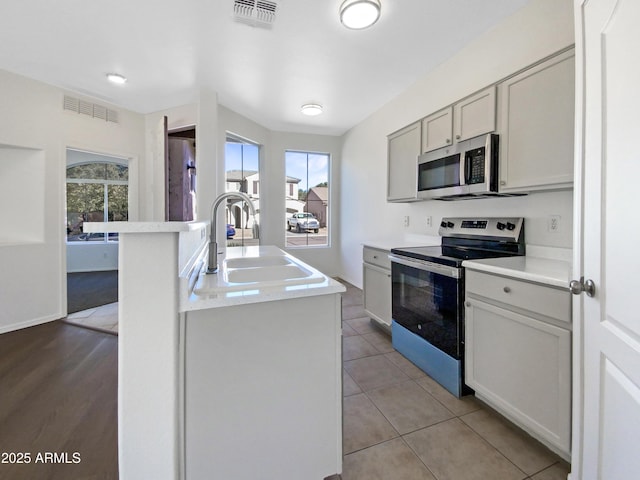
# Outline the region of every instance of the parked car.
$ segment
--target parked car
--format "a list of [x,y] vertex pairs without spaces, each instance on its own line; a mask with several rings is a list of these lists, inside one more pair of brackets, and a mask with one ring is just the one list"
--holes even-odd
[[305,231],[313,230],[314,233],[318,233],[319,229],[319,222],[312,213],[294,213],[287,221],[287,229],[290,230],[296,229],[294,230],[299,233]]
[[236,232],[234,226],[231,224],[227,224],[226,227],[226,237],[227,239],[231,239],[235,236]]

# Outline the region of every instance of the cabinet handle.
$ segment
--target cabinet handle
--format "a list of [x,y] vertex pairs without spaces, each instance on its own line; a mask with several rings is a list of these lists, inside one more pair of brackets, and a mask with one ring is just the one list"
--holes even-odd
[[466,307],[470,307],[471,305],[472,304],[468,301],[466,301],[465,304]]
[[461,135],[456,135],[456,139],[459,140],[461,137]]
[[503,289],[503,290],[505,293],[509,293],[511,292],[511,288],[507,286],[506,285]]
[[502,180],[500,181],[500,185],[504,186],[505,184],[506,186],[506,181]]
[[451,143],[451,139],[446,139],[446,144],[447,144]]
[[373,258],[376,259],[378,258],[377,255],[374,255]]

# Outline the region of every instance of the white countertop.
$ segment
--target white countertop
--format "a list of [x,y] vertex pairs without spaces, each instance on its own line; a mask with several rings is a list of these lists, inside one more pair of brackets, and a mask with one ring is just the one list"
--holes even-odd
[[118,221],[114,222],[83,222],[83,232],[98,233],[114,232],[123,233],[173,233],[193,231],[199,229],[208,224],[208,222],[180,222],[176,221],[168,222],[139,222]]
[[473,260],[467,260],[462,263],[464,267],[470,269],[514,278],[561,288],[568,288],[572,272],[571,263],[563,260],[529,256],[517,256],[513,257],[507,257]]
[[[284,300],[296,298],[339,293],[346,291],[345,286],[295,257],[274,246],[250,246],[246,247],[232,247],[226,248],[223,254],[219,256],[219,264],[222,265],[226,259],[251,258],[266,256],[283,256],[291,259],[298,265],[312,272],[310,283],[282,284],[278,285],[257,283],[253,285],[247,285],[240,288],[235,287],[225,288],[225,280],[222,268],[217,274],[205,274],[206,264],[199,271],[199,275],[192,293],[181,306],[181,311],[188,311],[204,309],[225,307],[243,304]],[[194,293],[199,289],[208,289],[212,291],[200,294]]]
[[401,239],[395,238],[374,238],[363,243],[363,246],[374,248],[381,250],[389,251],[393,248],[428,246],[436,246],[441,244],[441,237],[424,235],[411,234],[403,236]]

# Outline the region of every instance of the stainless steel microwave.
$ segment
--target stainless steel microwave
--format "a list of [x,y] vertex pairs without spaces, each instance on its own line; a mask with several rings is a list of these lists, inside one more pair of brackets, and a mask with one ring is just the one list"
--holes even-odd
[[451,146],[423,154],[418,157],[417,188],[417,196],[421,199],[457,200],[486,196],[498,196],[498,167],[499,155],[498,134],[489,134],[460,142]]

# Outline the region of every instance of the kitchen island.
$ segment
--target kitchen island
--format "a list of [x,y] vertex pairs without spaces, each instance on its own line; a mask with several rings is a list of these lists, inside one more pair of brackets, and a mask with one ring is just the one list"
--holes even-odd
[[206,275],[207,223],[114,222],[107,224],[85,224],[86,231],[119,232],[119,471],[122,480],[144,478],[165,479],[232,478],[236,480],[262,478],[289,478],[322,479],[342,471],[341,296],[345,287],[276,247],[232,247],[219,257],[220,269],[217,274]]

